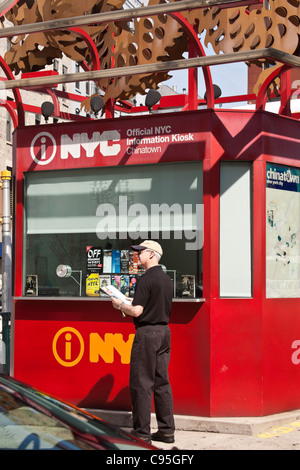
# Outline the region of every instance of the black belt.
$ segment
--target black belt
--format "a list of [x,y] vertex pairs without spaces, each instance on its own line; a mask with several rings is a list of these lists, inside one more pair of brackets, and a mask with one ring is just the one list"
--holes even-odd
[[141,327],[150,326],[154,326],[152,327],[159,326],[168,326],[168,323],[167,323],[159,322],[161,323],[149,324],[144,324],[144,323],[140,325],[138,325],[137,324],[136,329]]

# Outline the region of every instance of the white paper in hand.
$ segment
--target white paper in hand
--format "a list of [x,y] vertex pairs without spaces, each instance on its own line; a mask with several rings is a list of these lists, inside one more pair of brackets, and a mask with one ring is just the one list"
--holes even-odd
[[101,290],[107,294],[107,295],[115,297],[121,300],[124,304],[131,305],[131,301],[128,300],[125,295],[112,285],[109,285],[103,288],[102,286]]

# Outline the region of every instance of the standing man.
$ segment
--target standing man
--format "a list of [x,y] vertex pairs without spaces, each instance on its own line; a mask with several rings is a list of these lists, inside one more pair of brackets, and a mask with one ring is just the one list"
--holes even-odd
[[[175,427],[173,412],[173,397],[168,375],[168,368],[170,356],[170,330],[168,325],[170,316],[173,292],[172,280],[165,274],[159,264],[163,251],[159,243],[147,239],[140,245],[135,245],[130,248],[138,252],[138,265],[145,269],[145,273],[139,278],[133,300],[131,305],[126,305],[118,299],[112,297],[112,302],[115,308],[120,309],[126,315],[132,316],[136,331],[131,354],[129,385],[132,403],[133,423],[133,434],[138,437],[148,442],[152,440],[173,443]],[[158,430],[155,434],[150,435],[151,406],[153,393]]]

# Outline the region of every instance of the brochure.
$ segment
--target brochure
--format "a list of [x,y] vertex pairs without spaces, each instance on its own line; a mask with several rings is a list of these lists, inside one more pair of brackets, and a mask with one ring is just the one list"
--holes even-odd
[[99,278],[99,282],[100,296],[105,297],[107,297],[108,294],[107,294],[102,290],[108,287],[107,286],[111,284],[111,276],[109,275],[100,275]]
[[111,271],[113,273],[120,273],[120,268],[121,254],[121,250],[112,250],[112,254]]
[[129,295],[129,275],[123,275],[118,274],[120,275],[112,275],[111,278],[111,285],[112,285],[126,296],[128,297]]
[[120,290],[127,298],[129,295],[129,275],[125,275],[123,273],[120,277]]
[[118,275],[113,274],[111,277],[111,283],[109,283],[117,289],[121,291],[120,286],[120,276],[121,278],[120,274]]
[[138,253],[135,251],[131,251],[129,254],[129,274],[137,274],[138,272]]
[[132,297],[134,296],[136,284],[137,282],[137,275],[130,275],[129,278],[129,296]]
[[104,250],[103,261],[103,273],[111,273],[112,271],[112,250],[106,249]]
[[123,273],[127,274],[129,271],[129,250],[121,250],[121,251],[120,272]]

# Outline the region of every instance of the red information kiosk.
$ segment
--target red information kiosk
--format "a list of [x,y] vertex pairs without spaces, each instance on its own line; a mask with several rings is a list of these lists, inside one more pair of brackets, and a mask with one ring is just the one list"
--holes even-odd
[[54,395],[85,408],[131,410],[128,386],[130,351],[135,331],[131,319],[123,317],[99,291],[101,283],[112,282],[131,295],[139,275],[130,246],[148,238],[158,239],[165,250],[161,263],[174,281],[174,298],[171,321],[172,344],[170,370],[176,414],[211,416],[259,416],[299,408],[300,354],[300,191],[299,121],[263,111],[238,111],[221,109],[172,113],[85,122],[17,128],[14,135],[16,204],[14,247],[14,296],[12,310],[12,375]]

